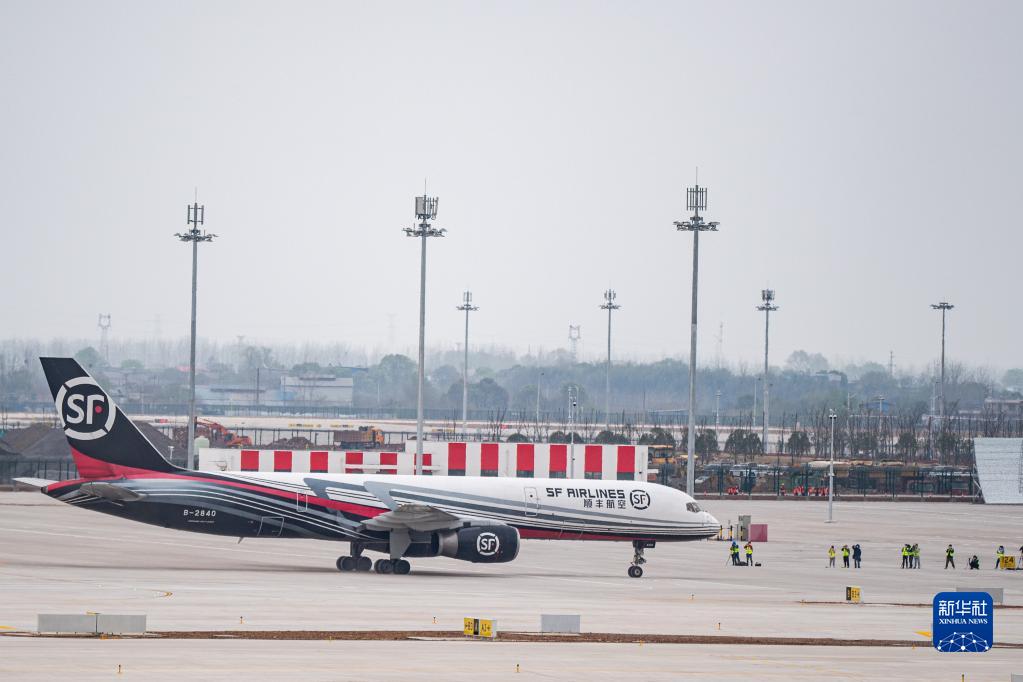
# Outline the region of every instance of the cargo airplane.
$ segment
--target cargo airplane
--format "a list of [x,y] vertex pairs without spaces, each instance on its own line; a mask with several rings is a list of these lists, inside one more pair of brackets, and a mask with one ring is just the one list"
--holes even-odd
[[[444,556],[476,563],[506,563],[516,558],[523,539],[631,541],[635,553],[627,575],[636,578],[643,576],[644,550],[660,542],[692,541],[718,534],[719,522],[679,489],[638,481],[259,472],[206,472],[180,468],[168,462],[75,359],[40,358],[80,479],[64,481],[17,479],[67,504],[167,528],[235,537],[307,538],[348,542],[351,553],[336,559],[339,571],[375,571],[382,574],[409,574],[409,558]],[[374,563],[366,552],[383,554]]]

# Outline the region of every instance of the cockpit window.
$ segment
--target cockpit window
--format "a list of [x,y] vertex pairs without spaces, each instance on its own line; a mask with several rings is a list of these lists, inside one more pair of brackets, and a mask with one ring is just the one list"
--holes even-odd
[[691,512],[698,513],[702,511],[698,504],[694,502],[687,502],[686,507],[687,511]]

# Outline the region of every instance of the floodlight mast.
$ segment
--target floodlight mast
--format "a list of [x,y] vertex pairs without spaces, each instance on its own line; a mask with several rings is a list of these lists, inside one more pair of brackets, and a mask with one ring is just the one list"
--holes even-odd
[[189,412],[187,454],[186,469],[193,469],[197,465],[194,461],[195,449],[195,428],[196,412],[195,401],[196,347],[197,276],[197,247],[200,242],[211,242],[217,235],[200,230],[200,226],[204,224],[204,206],[196,202],[187,206],[187,224],[191,226],[186,232],[174,234],[180,241],[192,243],[192,273],[189,385]]
[[945,390],[945,347],[946,325],[946,312],[954,308],[954,305],[944,301],[937,304],[931,304],[932,309],[941,310],[942,320],[941,345],[940,376],[939,399],[940,418],[943,426],[946,413]]
[[763,422],[762,453],[768,455],[769,419],[769,387],[770,383],[768,378],[769,368],[768,360],[769,340],[769,317],[771,312],[778,310],[778,306],[773,305],[775,294],[774,290],[765,289],[761,291],[763,304],[755,308],[765,313],[765,333],[763,399]]
[[620,309],[621,306],[615,303],[617,294],[614,290],[608,289],[603,294],[605,302],[599,307],[608,311],[608,329],[607,352],[606,374],[605,397],[605,410],[606,430],[610,431],[610,381],[611,359],[611,319],[612,311]]
[[418,365],[417,406],[417,439],[415,465],[415,475],[422,475],[423,460],[424,384],[425,334],[425,294],[426,272],[426,241],[428,237],[443,237],[446,230],[432,227],[429,221],[436,219],[438,203],[438,197],[430,197],[425,195],[415,197],[415,206],[416,218],[419,223],[403,230],[407,236],[421,238],[421,248],[420,297]]
[[468,354],[469,332],[469,313],[478,310],[478,306],[472,305],[472,295],[470,291],[466,290],[463,295],[463,304],[455,309],[465,312],[465,328],[464,351],[463,380],[463,408],[462,413],[463,433],[467,432],[467,411],[468,389]]
[[828,416],[830,423],[830,452],[829,475],[828,498],[828,514],[827,523],[833,522],[833,501],[835,444],[834,437],[837,414],[831,409]]
[[692,210],[693,214],[689,220],[673,222],[678,231],[693,232],[692,304],[691,302],[691,335],[689,377],[689,397],[687,451],[687,493],[692,497],[695,492],[695,416],[696,404],[695,381],[697,343],[698,262],[698,239],[701,231],[717,231],[719,223],[715,221],[706,222],[700,215],[700,210],[706,210],[707,202],[707,189],[698,185],[687,189],[687,210]]

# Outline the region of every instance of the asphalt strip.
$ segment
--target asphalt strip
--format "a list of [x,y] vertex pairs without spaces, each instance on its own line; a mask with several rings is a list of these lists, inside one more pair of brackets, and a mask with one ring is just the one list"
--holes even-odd
[[[912,648],[929,646],[930,642],[918,640],[846,639],[826,638],[767,637],[601,633],[562,634],[527,632],[502,632],[493,641],[501,642],[644,644],[718,644],[725,645],[865,647],[899,647]],[[218,639],[305,641],[381,641],[426,640],[444,641],[474,639],[466,637],[461,631],[390,631],[260,630],[243,631],[215,630],[211,631],[155,631],[140,635],[71,635],[39,634],[31,632],[0,632],[0,637],[17,637],[75,639],[189,639],[193,640]],[[1023,649],[1023,643],[996,643],[993,648]]]

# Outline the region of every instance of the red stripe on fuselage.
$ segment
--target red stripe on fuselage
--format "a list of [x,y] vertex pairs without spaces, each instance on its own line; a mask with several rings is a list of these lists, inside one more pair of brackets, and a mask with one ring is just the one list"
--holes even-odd
[[[210,477],[192,474],[171,474],[109,464],[89,457],[72,449],[80,473],[84,473],[78,457],[81,457],[88,471],[94,471],[100,468],[89,468],[95,463],[114,472],[93,476],[87,475],[79,479],[64,481],[46,486],[45,493],[51,494],[70,485],[96,481],[139,480],[147,480],[160,479],[205,482],[214,485],[248,490],[263,493],[295,502],[300,494],[258,485]],[[308,503],[326,508],[338,510],[365,518],[371,518],[387,511],[387,509],[336,501],[311,495],[308,499]]]

